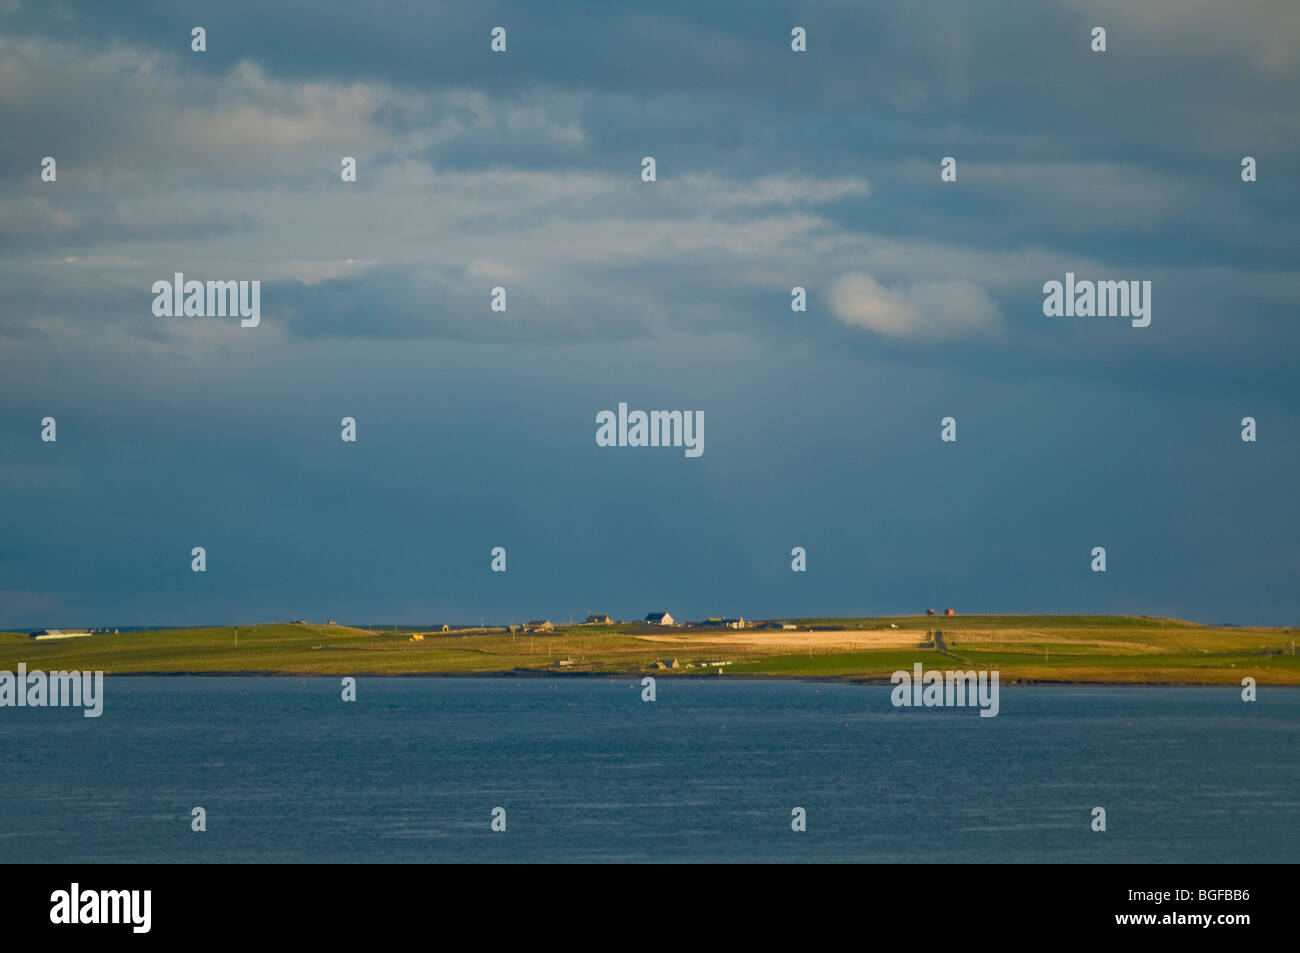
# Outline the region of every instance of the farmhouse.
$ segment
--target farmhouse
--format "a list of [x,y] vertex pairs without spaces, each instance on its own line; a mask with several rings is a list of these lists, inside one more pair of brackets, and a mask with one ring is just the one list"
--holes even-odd
[[92,634],[87,630],[70,630],[48,629],[42,629],[31,632],[31,638],[37,640],[47,640],[73,638],[84,637],[88,637]]
[[586,620],[586,624],[609,624],[613,622],[609,614],[597,613],[587,615]]
[[670,626],[675,624],[672,616],[667,612],[651,612],[646,616],[644,621],[648,624]]
[[533,620],[525,624],[525,631],[551,631],[554,627],[552,623],[548,620]]

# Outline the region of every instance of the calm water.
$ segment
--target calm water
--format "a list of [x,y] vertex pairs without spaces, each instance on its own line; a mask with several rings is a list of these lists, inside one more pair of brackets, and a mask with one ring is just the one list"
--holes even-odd
[[[557,861],[1074,861],[1209,862],[1300,861],[1300,691],[1263,688],[1256,704],[1243,704],[1236,689],[1106,688],[1002,688],[1000,716],[981,720],[975,710],[893,710],[886,687],[771,681],[659,681],[657,702],[641,702],[639,684],[629,679],[359,679],[357,703],[342,703],[338,679],[107,678],[104,716],[86,720],[78,710],[0,708],[0,862]],[[1092,807],[1107,808],[1107,833],[1089,831]],[[207,808],[208,832],[190,832],[190,810]],[[490,832],[491,810],[506,807],[508,831]],[[793,806],[807,809],[807,832],[790,831]]]

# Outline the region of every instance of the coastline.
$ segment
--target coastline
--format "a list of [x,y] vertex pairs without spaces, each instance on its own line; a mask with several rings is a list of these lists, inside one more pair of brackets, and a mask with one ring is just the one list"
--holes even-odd
[[[169,678],[192,677],[235,678],[336,679],[344,677],[396,679],[582,679],[638,680],[645,677],[676,680],[746,682],[789,681],[816,683],[832,683],[888,687],[894,684],[889,678],[812,675],[751,673],[724,676],[665,672],[593,672],[522,669],[503,671],[462,672],[405,672],[395,673],[355,671],[331,673],[308,673],[268,670],[225,670],[105,672],[105,678]],[[1197,681],[1031,679],[1018,677],[1001,681],[1001,687],[1133,687],[1156,688],[1241,688],[1233,683]],[[1259,687],[1300,689],[1300,684],[1262,681],[1256,678]]]
[[557,625],[441,631],[437,628],[373,631],[346,626],[300,622],[102,633],[89,637],[42,642],[21,633],[0,633],[0,671],[20,666],[49,671],[102,671],[108,676],[530,678],[720,678],[762,681],[774,679],[890,685],[893,673],[920,665],[926,670],[997,672],[1001,686],[1136,685],[1182,687],[1209,685],[1241,687],[1248,677],[1257,685],[1300,685],[1297,629],[1216,626],[1147,617],[970,615],[959,617],[919,617],[806,619],[734,629],[684,624]]

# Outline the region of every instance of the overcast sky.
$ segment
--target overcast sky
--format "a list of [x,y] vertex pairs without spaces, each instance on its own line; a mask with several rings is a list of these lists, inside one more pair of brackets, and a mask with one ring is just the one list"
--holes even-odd
[[[1300,607],[1300,480],[1300,187],[1300,4],[1217,0],[614,4],[247,2],[0,2],[0,627],[184,624],[299,618],[418,624],[671,611],[680,618],[1001,611],[1163,614],[1207,622],[1295,624]],[[1117,318],[1046,318],[1042,284],[1066,275],[1152,281],[1151,326]],[[261,322],[153,315],[151,285],[180,271],[190,279],[261,280]],[[595,415],[618,406],[704,412],[705,450],[597,447]],[[358,182],[340,181],[341,157],[357,158]],[[507,573],[489,571],[492,547],[507,548]],[[207,573],[191,572],[191,547],[207,548]],[[942,157],[958,159],[957,182],[940,182]],[[943,416],[957,418],[957,442],[939,441]],[[1090,571],[1092,547],[1107,548],[1107,573]],[[790,51],[792,27],[806,27],[808,52]],[[1091,27],[1107,28],[1107,52],[1091,52]],[[507,28],[507,52],[489,50],[492,27]],[[792,547],[806,547],[808,572],[791,572]],[[508,289],[508,312],[488,308],[496,285]],[[1241,441],[1242,417],[1257,418],[1258,442]],[[343,416],[357,419],[357,443],[339,439]],[[808,289],[807,312],[790,310],[793,286]],[[1240,180],[1245,155],[1258,159],[1258,182]],[[641,157],[656,157],[657,182],[641,181]],[[207,52],[190,51],[193,26],[206,27]],[[44,416],[57,418],[57,442],[39,439]],[[56,157],[57,182],[41,181],[42,157]]]

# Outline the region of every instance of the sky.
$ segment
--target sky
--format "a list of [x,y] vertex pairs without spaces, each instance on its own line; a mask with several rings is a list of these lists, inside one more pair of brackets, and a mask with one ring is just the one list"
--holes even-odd
[[[782,617],[958,612],[1146,613],[1218,623],[1295,625],[1300,611],[1300,265],[1300,105],[1300,7],[1289,0],[1050,0],[1027,2],[610,3],[74,2],[0,1],[0,628],[173,625],[302,619],[417,624],[644,615]],[[179,272],[192,279],[261,281],[261,321],[154,315],[152,285]],[[1151,281],[1151,320],[1045,316],[1043,284],[1078,278]],[[703,413],[705,449],[597,446],[596,415],[619,406]],[[492,287],[507,289],[507,311],[490,310]],[[957,181],[940,180],[942,158],[956,158]],[[1256,158],[1257,181],[1242,182],[1242,157]],[[806,29],[807,52],[791,51],[793,27]],[[807,572],[791,571],[793,547],[806,549]],[[791,310],[793,287],[807,289],[807,311]],[[1093,27],[1106,28],[1107,51],[1091,50]],[[356,158],[356,182],[341,179],[343,156]],[[495,26],[507,30],[506,52],[490,50]],[[356,419],[356,442],[340,439],[344,416]],[[206,572],[191,571],[194,546],[206,549]],[[191,50],[193,27],[206,29],[206,52]],[[41,440],[43,417],[56,418],[56,441]],[[42,181],[43,157],[56,158],[57,180]],[[506,548],[506,572],[490,570],[496,546]],[[1241,440],[1245,416],[1256,418],[1257,440]]]

